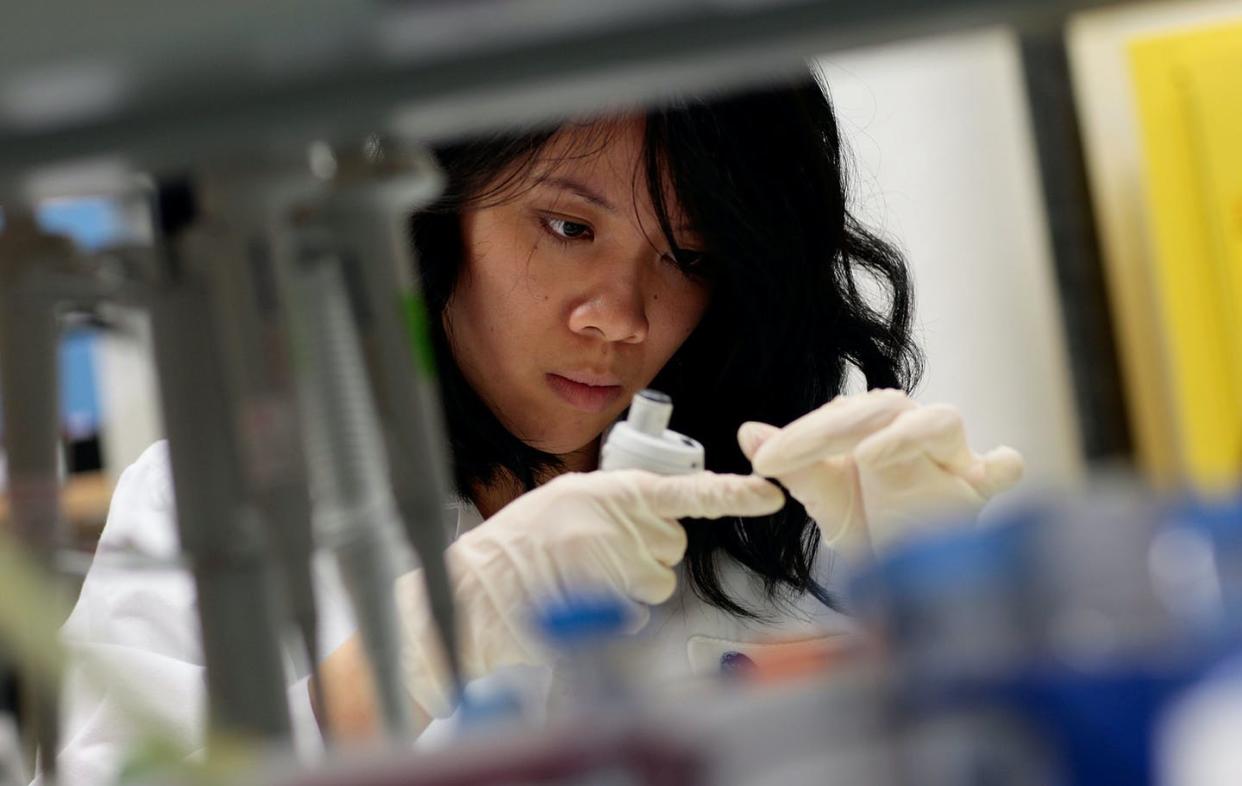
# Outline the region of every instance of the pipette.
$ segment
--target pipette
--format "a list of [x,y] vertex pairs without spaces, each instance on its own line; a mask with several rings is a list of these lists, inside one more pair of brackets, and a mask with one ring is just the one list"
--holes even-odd
[[324,208],[325,224],[344,245],[347,276],[377,404],[383,424],[389,475],[405,534],[420,559],[432,614],[440,634],[446,660],[455,684],[460,686],[460,671],[455,644],[455,609],[443,555],[450,528],[455,525],[447,450],[448,441],[421,296],[415,277],[416,263],[408,234],[408,220],[413,211],[430,202],[441,191],[443,179],[429,156],[415,148],[401,148],[372,137],[361,154],[342,156],[336,189]]
[[186,185],[170,184],[160,188],[156,214],[160,230],[158,251],[150,255],[145,270],[162,404],[169,441],[180,540],[194,576],[200,616],[212,725],[218,730],[280,740],[288,739],[290,724],[278,636],[281,619],[264,530],[254,508],[247,504],[241,452],[236,435],[234,402],[230,400],[220,348],[220,310],[213,307],[205,257],[194,253],[183,255],[177,241],[195,215],[191,190]]

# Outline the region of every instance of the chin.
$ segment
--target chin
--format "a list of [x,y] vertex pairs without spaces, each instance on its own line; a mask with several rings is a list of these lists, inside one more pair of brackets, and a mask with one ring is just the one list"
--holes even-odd
[[544,439],[528,441],[531,446],[539,450],[555,455],[564,455],[574,453],[590,447],[599,440],[600,436],[607,426],[605,425],[599,429],[586,432],[580,432],[572,434],[562,434],[546,435]]
[[538,449],[554,455],[564,455],[571,454],[589,447],[598,439],[599,434],[584,439],[576,438],[557,439],[534,445]]
[[[619,413],[594,414],[583,417],[584,413],[564,410],[560,406],[527,410],[525,422],[514,424],[517,428],[510,427],[510,433],[529,435],[520,438],[528,445],[538,450],[555,455],[564,455],[581,451],[597,443],[601,436],[615,421]],[[538,410],[539,416],[533,419],[528,416]],[[548,428],[549,423],[555,427]]]

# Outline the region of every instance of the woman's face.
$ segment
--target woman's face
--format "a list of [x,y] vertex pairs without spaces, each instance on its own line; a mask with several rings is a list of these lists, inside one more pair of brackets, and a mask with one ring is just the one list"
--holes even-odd
[[[643,122],[638,119],[611,122],[607,128],[571,126],[552,139],[524,180],[496,204],[468,211],[462,215],[465,256],[461,275],[445,310],[445,326],[456,360],[466,378],[510,432],[533,447],[561,456],[591,448],[599,435],[625,409],[634,393],[647,386],[699,323],[710,297],[706,283],[687,274],[675,264],[650,200],[642,160]],[[671,189],[664,191],[679,250],[700,250],[700,238],[681,224]]]

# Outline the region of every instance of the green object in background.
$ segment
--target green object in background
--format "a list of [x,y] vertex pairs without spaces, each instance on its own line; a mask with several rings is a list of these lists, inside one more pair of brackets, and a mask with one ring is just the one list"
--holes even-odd
[[25,548],[0,527],[0,644],[9,660],[18,666],[19,672],[40,687],[55,685],[60,680],[63,663],[59,639],[59,626],[69,615],[69,608],[54,576],[40,565]]
[[436,364],[425,300],[418,294],[412,294],[403,298],[403,310],[406,318],[407,328],[417,365],[428,378],[436,378]]
[[263,763],[261,744],[255,740],[237,736],[225,736],[211,731],[206,749],[209,755],[204,759],[190,758],[192,750],[153,729],[150,735],[142,738],[128,751],[116,783],[120,786],[127,784],[175,783],[184,786],[216,786],[220,784],[250,782]]

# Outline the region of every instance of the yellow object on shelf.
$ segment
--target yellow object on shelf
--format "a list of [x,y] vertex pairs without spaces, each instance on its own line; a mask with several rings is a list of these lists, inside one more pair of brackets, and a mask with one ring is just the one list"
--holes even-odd
[[1134,41],[1130,51],[1146,163],[1146,194],[1154,253],[1152,275],[1158,303],[1156,318],[1165,344],[1181,469],[1187,481],[1210,490],[1234,485],[1242,475],[1242,23],[1238,23]]

